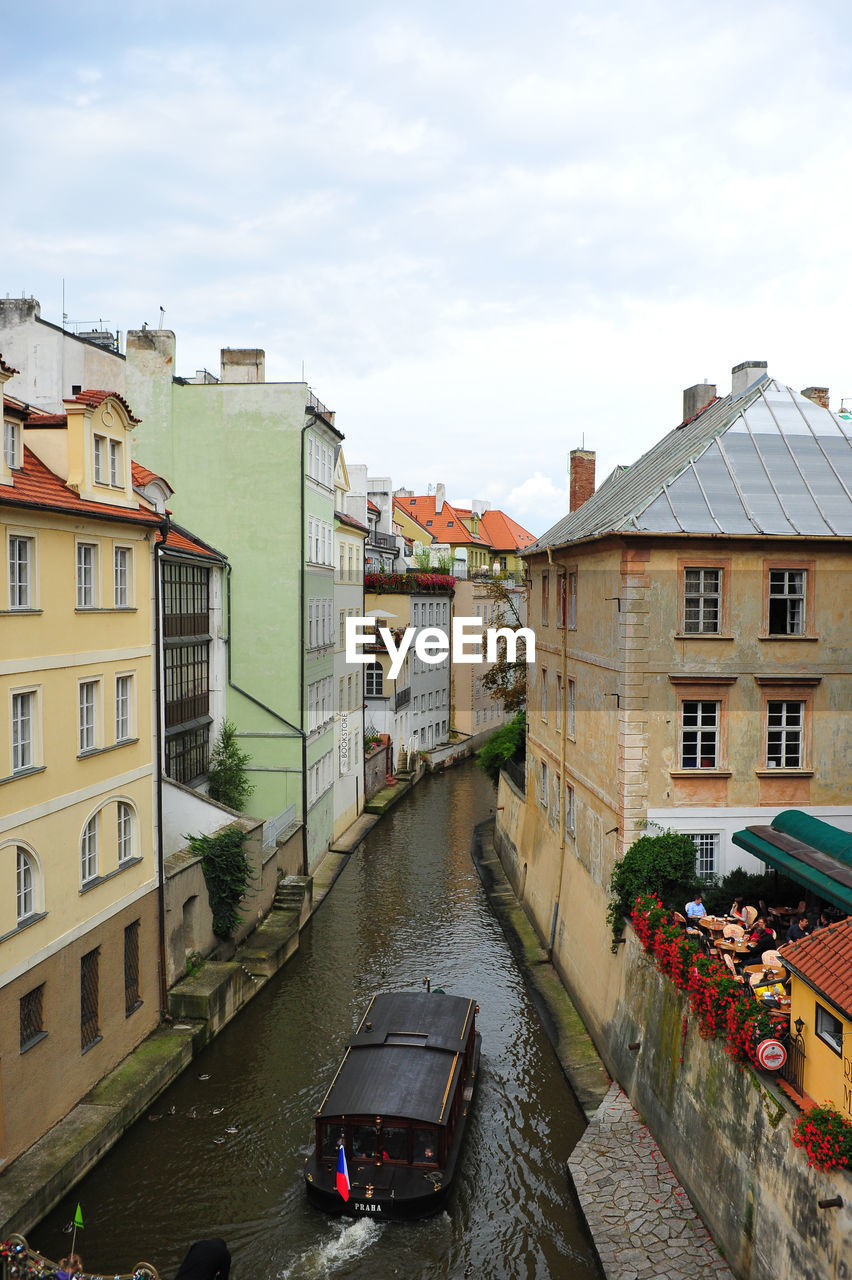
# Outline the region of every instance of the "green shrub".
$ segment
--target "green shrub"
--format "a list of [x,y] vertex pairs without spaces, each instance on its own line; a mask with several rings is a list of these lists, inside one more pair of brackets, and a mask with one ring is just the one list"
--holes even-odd
[[696,855],[694,843],[689,836],[676,832],[668,831],[658,835],[641,837],[630,846],[622,859],[615,863],[610,882],[610,903],[607,916],[615,940],[620,937],[627,919],[637,898],[643,894],[657,894],[665,907],[683,911],[686,901],[695,894],[696,876]]
[[210,798],[237,811],[243,811],[247,800],[255,789],[246,777],[246,769],[251,757],[239,748],[236,741],[236,727],[232,722],[225,720],[211,752],[208,770],[208,791]]
[[498,781],[500,768],[509,759],[523,759],[525,754],[525,739],[526,729],[525,714],[522,710],[515,717],[492,734],[475,756],[477,763],[495,783]]
[[245,833],[236,826],[230,826],[212,835],[187,836],[188,845],[192,852],[200,857],[213,919],[213,931],[219,938],[230,937],[243,922],[238,909],[254,879],[243,848]]

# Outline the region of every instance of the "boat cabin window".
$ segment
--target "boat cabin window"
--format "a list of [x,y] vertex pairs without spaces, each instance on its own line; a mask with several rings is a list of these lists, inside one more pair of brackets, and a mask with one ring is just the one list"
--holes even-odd
[[321,1126],[322,1157],[337,1160],[338,1145],[345,1142],[345,1131],[342,1125],[338,1123],[326,1123]]
[[433,1130],[414,1128],[413,1133],[413,1163],[418,1164],[438,1164],[438,1150],[437,1135]]
[[408,1128],[399,1126],[383,1126],[381,1133],[382,1153],[383,1159],[389,1161],[408,1162]]
[[352,1129],[352,1151],[354,1159],[375,1159],[378,1151],[378,1130],[375,1125],[353,1124]]

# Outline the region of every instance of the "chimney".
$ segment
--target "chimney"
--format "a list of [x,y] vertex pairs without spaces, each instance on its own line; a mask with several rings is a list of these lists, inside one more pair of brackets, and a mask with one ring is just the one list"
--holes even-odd
[[732,396],[736,397],[744,392],[762,376],[766,374],[768,362],[751,360],[744,362],[732,368]]
[[684,390],[683,395],[683,422],[690,420],[703,410],[716,396],[716,384],[708,384],[705,379],[704,383],[694,385]]
[[481,517],[484,512],[490,509],[490,501],[481,499],[474,498],[471,502],[471,510],[476,516]]
[[436,484],[435,503],[435,510],[436,514],[440,514],[442,510],[445,500],[445,485],[441,483]]
[[829,409],[829,388],[812,386],[801,390],[801,394],[821,407],[827,410]]
[[229,383],[265,383],[265,352],[261,349],[221,349],[221,381]]
[[593,494],[595,490],[595,452],[582,449],[573,449],[570,454],[570,512],[575,511],[587,501]]

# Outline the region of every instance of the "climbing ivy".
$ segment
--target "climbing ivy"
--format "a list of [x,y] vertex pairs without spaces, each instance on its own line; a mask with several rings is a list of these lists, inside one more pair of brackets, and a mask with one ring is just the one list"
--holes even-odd
[[243,921],[237,910],[254,878],[243,848],[245,833],[233,824],[212,835],[186,836],[190,850],[200,857],[213,919],[213,931],[218,937],[225,938],[231,936]]

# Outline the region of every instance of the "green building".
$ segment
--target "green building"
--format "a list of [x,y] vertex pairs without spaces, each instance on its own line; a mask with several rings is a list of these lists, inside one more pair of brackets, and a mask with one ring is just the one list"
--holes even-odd
[[[306,864],[310,871],[332,840],[334,765],[334,466],[342,435],[334,426],[334,415],[315,398],[305,383],[266,383],[263,350],[222,350],[219,378],[204,371],[191,378],[175,377],[175,335],[169,330],[128,331],[126,347],[126,392],[141,420],[136,439],[136,458],[167,479],[176,491],[169,504],[175,519],[221,549],[231,562],[224,612],[228,659],[226,699],[227,717],[236,724],[241,747],[250,755],[251,812],[267,820],[269,837],[306,817]],[[194,680],[191,644],[185,653],[187,681]]]

